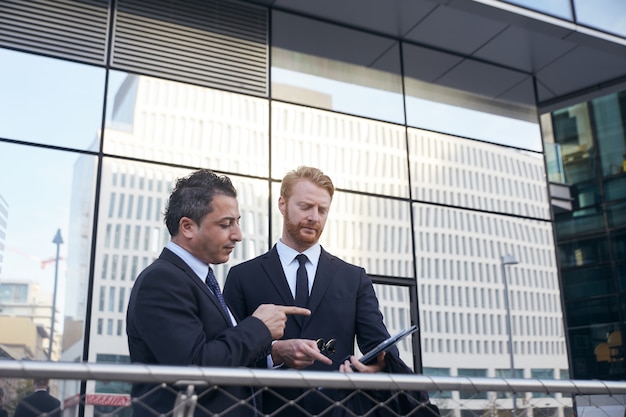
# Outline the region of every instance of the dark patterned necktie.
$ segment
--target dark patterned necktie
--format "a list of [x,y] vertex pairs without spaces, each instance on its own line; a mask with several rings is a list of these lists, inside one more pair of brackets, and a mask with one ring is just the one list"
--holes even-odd
[[222,308],[229,318],[231,316],[227,306],[220,289],[219,285],[213,272],[209,266],[209,270],[206,279],[206,283],[209,288],[217,298]]
[[[229,310],[224,299],[218,283],[214,274],[210,266],[205,282],[209,288],[217,298],[222,308],[228,317],[230,317]],[[257,404],[254,388],[250,387],[251,393],[251,397],[252,405],[254,409],[253,414],[254,417],[258,417]]]
[[302,254],[295,256],[299,263],[299,265],[296,276],[296,283],[295,300],[296,306],[303,307],[307,307],[308,303],[309,296],[309,292],[308,275],[306,270],[305,265],[308,259],[306,255]]

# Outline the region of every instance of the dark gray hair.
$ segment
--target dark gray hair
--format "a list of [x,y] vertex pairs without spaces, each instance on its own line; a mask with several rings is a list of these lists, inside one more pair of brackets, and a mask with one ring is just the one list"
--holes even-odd
[[182,217],[187,217],[193,220],[195,223],[200,224],[205,216],[209,213],[213,211],[212,203],[214,196],[219,194],[237,198],[237,192],[228,176],[218,175],[211,171],[206,169],[201,169],[185,177],[178,179],[175,186],[169,198],[165,212],[164,221],[171,236],[176,236],[179,231],[179,222]]

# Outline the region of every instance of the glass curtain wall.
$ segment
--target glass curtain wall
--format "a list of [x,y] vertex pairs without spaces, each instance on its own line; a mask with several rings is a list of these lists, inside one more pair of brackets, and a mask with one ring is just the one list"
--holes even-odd
[[[106,32],[115,47],[100,63],[41,52],[36,48],[0,48],[0,161],[0,295],[4,311],[25,311],[30,304],[46,310],[39,325],[51,335],[23,348],[20,358],[127,362],[124,314],[135,276],[156,257],[169,238],[161,217],[174,180],[197,168],[209,168],[230,176],[238,188],[244,238],[227,263],[216,268],[218,279],[223,280],[229,267],[267,251],[279,236],[281,225],[277,205],[280,178],[299,165],[315,165],[330,175],[338,188],[322,243],[329,252],[366,268],[373,280],[390,333],[418,323],[421,331],[400,345],[402,357],[420,373],[498,376],[515,356],[515,374],[531,377],[535,369],[553,371],[557,378],[567,366],[552,229],[539,125],[534,107],[533,79],[523,74],[354,29],[246,4],[224,11],[254,15],[256,19],[227,20],[242,25],[222,46],[232,44],[255,59],[242,60],[225,50],[197,62],[174,41],[189,34],[189,42],[223,36],[226,30],[178,20],[176,4],[162,16],[155,11],[145,12],[167,32],[160,43],[149,43],[154,62],[143,62],[132,48],[134,20],[146,18],[122,0],[114,3],[118,25]],[[56,388],[63,399],[78,393],[79,385]],[[481,394],[469,408],[488,409],[489,396]],[[190,4],[199,20],[208,13],[202,2]],[[94,383],[86,388],[89,393],[109,392],[113,388]],[[471,76],[473,88],[460,88],[459,79]],[[510,312],[513,332],[508,335],[504,320]],[[503,255],[514,256],[517,265],[504,265]],[[505,287],[511,302],[504,306]]]
[[626,93],[620,92],[555,111],[542,116],[549,180],[570,187],[573,210],[558,212],[555,216],[555,223],[569,338],[573,377],[582,379],[591,378],[623,380],[626,374],[623,366],[624,354],[621,335],[624,330],[625,313],[626,269]]

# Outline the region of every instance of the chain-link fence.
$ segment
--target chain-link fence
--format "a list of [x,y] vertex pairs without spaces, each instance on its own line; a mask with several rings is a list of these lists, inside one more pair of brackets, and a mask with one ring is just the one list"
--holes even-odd
[[[60,406],[53,410],[43,410],[32,404],[26,405],[32,415],[129,417],[134,415],[161,417],[224,416],[372,416],[467,417],[625,417],[626,382],[611,381],[516,379],[453,377],[429,377],[421,375],[373,374],[349,374],[290,370],[286,371],[239,368],[214,368],[47,362],[0,360],[0,385],[5,391],[4,406],[12,417],[19,401],[33,391],[32,380],[40,378],[50,379],[49,393],[60,400]],[[139,396],[130,396],[132,384],[145,384],[151,387]],[[430,401],[423,395],[428,392]],[[166,410],[162,404],[170,404]]]

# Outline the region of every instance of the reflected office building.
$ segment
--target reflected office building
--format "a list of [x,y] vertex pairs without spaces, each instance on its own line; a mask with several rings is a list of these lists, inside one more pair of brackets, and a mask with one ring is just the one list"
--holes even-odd
[[[418,297],[421,345],[417,353],[409,338],[399,344],[403,359],[412,367],[417,354],[425,374],[482,377],[511,377],[502,255],[511,254],[519,264],[507,266],[515,377],[542,378],[568,378],[567,363],[557,273],[542,158],[534,154],[417,129],[409,129],[409,156],[417,173],[411,192],[416,200],[433,201],[439,204],[409,203],[401,199],[379,198],[338,189],[321,245],[348,261],[362,266],[375,278],[392,277],[409,281],[416,273],[417,287],[375,284],[388,330],[393,333],[411,325],[411,305]],[[267,120],[267,106],[255,98],[143,76],[127,75],[114,95],[112,114],[103,133],[106,152],[206,167],[221,171],[241,170],[247,156],[264,150],[249,145],[266,140],[267,125],[256,120]],[[90,362],[129,363],[125,325],[126,304],[136,275],[157,257],[170,237],[162,219],[166,201],[176,178],[189,174],[190,170],[128,160],[105,158],[102,168],[91,319]],[[332,158],[349,163],[338,168],[352,187],[404,197],[408,195],[402,128],[330,112],[275,103],[272,113],[277,154],[287,172],[294,153],[309,152],[312,160]],[[223,281],[228,267],[263,253],[280,236],[281,220],[276,204],[280,183],[274,180],[270,192],[264,182],[251,177],[231,176],[238,190],[244,239],[235,249],[228,264],[217,266],[218,279]],[[87,385],[87,405],[101,407],[113,403],[125,404],[128,385],[96,382]],[[486,409],[493,400],[473,394],[455,399],[447,392],[433,394],[444,408],[457,408],[447,401],[462,400],[465,408]],[[85,281],[71,284],[67,300],[88,300]],[[93,178],[95,167],[78,159],[74,181]],[[293,124],[304,125],[317,142],[292,131]],[[85,230],[92,221],[87,215],[82,218],[75,231]],[[560,408],[565,400],[546,399],[547,407]],[[262,174],[263,166],[245,165],[251,174]],[[84,306],[74,304],[76,318],[85,317]],[[272,242],[267,242],[269,216],[272,220]],[[518,216],[504,216],[497,212],[514,213]]]

